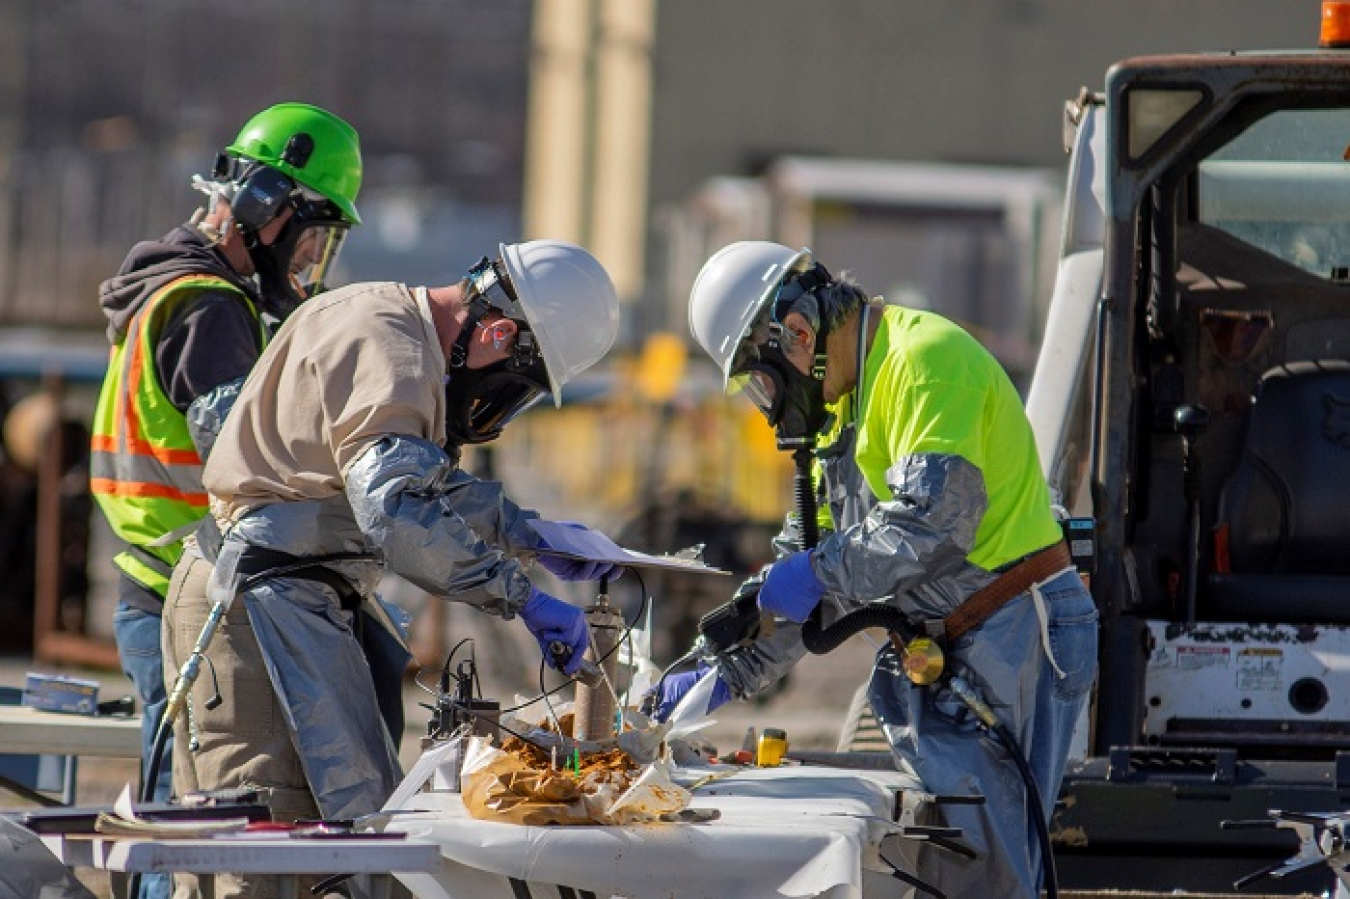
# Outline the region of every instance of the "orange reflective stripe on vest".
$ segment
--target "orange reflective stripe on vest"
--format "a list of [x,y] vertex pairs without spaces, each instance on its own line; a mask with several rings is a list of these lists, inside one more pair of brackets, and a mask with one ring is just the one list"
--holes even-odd
[[[171,567],[181,553],[181,540],[164,547],[152,545],[156,540],[203,517],[209,499],[201,484],[202,463],[191,439],[184,414],[176,408],[161,386],[154,354],[163,327],[182,304],[204,290],[237,293],[256,320],[264,343],[267,335],[253,303],[237,287],[217,276],[191,275],[174,280],[153,294],[132,320],[123,341],[111,349],[109,367],[100,392],[91,441],[90,489],[118,537]],[[123,554],[115,560],[121,569],[162,594],[168,579]]]

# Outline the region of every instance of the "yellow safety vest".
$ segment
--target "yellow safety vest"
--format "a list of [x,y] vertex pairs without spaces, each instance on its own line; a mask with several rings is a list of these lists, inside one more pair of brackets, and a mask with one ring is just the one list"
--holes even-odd
[[190,438],[186,419],[162,389],[156,368],[155,347],[165,324],[180,305],[204,290],[237,292],[257,321],[264,344],[268,334],[253,303],[239,288],[216,276],[188,275],[172,281],[154,293],[133,318],[123,341],[113,346],[96,409],[91,444],[91,492],[118,537],[129,545],[113,562],[133,580],[162,597],[166,594],[172,569],[182,552],[182,534],[165,545],[153,545],[167,534],[186,531],[207,512],[208,498],[202,486],[202,462]]

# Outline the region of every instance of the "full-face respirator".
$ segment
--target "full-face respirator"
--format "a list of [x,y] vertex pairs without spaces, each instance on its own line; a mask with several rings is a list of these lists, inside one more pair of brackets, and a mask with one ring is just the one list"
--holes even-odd
[[829,417],[823,392],[826,358],[824,346],[828,331],[827,325],[819,316],[814,357],[810,371],[804,374],[788,358],[784,345],[793,338],[782,322],[799,300],[831,281],[830,273],[819,263],[781,285],[771,307],[766,339],[758,344],[748,342],[742,350],[742,358],[734,365],[729,380],[733,386],[745,392],[775,430],[778,448],[791,449],[802,446],[813,448],[817,437],[827,424]]
[[[447,443],[454,446],[483,443],[496,439],[509,422],[550,392],[548,372],[536,338],[527,321],[501,263],[484,258],[467,273],[471,296],[469,314],[450,353],[445,388],[447,408]],[[508,358],[481,368],[469,368],[467,364],[469,342],[484,318],[494,309],[517,324],[514,344]]]

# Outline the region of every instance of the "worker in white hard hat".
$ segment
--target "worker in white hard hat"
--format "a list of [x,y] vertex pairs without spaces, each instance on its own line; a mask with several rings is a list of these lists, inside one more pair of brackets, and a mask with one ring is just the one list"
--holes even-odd
[[[1074,725],[1087,702],[1096,667],[1096,610],[1063,542],[1020,396],[996,359],[967,332],[937,314],[880,303],[847,277],[836,277],[806,250],[755,240],[727,246],[705,263],[690,297],[692,335],[720,367],[729,389],[741,388],[776,429],[781,447],[809,446],[818,469],[819,510],[808,501],[776,544],[779,558],[758,577],[758,604],[779,626],[738,646],[702,654],[700,668],[717,672],[712,703],[753,695],[780,678],[808,649],[819,652],[843,646],[843,636],[879,624],[894,634],[923,635],[946,651],[945,669],[928,666],[937,657],[881,644],[869,688],[869,700],[890,741],[898,766],[918,776],[927,791],[941,795],[982,795],[985,804],[943,805],[941,811],[977,854],[972,858],[923,844],[917,876],[947,896],[1036,897],[1049,865],[1047,823],[1063,773]],[[653,697],[660,718],[701,675],[694,671],[668,675]],[[985,708],[963,702],[962,694],[983,698]],[[808,531],[819,531],[819,539],[796,539]]]
[[545,661],[570,675],[581,663],[590,638],[583,611],[532,586],[529,573],[536,562],[563,579],[590,580],[613,574],[604,566],[536,554],[545,547],[529,522],[539,516],[510,502],[499,483],[476,479],[458,467],[461,446],[493,440],[514,417],[548,395],[558,404],[564,384],[602,359],[618,335],[619,305],[611,279],[589,251],[565,242],[540,240],[502,246],[454,285],[426,288],[389,282],[352,284],[311,299],[290,316],[253,369],[210,449],[203,476],[221,545],[204,535],[176,568],[166,603],[166,678],[170,683],[190,655],[221,587],[237,596],[225,619],[229,639],[214,639],[205,654],[215,674],[193,684],[190,714],[175,721],[174,780],[176,794],[199,789],[266,787],[275,819],[347,819],[378,810],[401,778],[395,744],[402,732],[401,677],[410,657],[399,626],[373,592],[383,571],[399,575],[437,598],[461,602],[508,620],[518,616],[538,641]]

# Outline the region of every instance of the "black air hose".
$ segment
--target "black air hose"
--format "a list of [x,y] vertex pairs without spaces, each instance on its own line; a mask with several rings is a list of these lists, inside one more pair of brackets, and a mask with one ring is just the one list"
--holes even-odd
[[814,549],[819,541],[819,530],[811,466],[814,453],[810,446],[804,445],[798,447],[793,454],[795,469],[793,479],[794,500],[800,521],[800,545],[802,549]]
[[822,626],[819,604],[802,626],[802,640],[807,649],[814,654],[826,654],[837,648],[850,637],[863,630],[874,627],[896,632],[905,643],[912,639],[909,620],[900,610],[890,605],[879,603],[865,606],[854,611],[827,627]]

